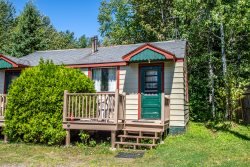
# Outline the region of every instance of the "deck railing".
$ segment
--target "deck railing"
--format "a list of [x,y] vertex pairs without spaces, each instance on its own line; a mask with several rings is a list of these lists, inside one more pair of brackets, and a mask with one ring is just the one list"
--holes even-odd
[[0,94],[0,119],[2,117],[3,119],[6,108],[7,100],[7,95],[5,94]]
[[85,121],[110,122],[117,123],[117,121],[124,118],[125,108],[125,96],[118,93],[118,89],[115,93],[70,93],[67,91],[64,92],[64,104],[63,117],[63,121]]
[[170,99],[164,95],[166,94],[164,93],[162,93],[162,111],[161,122],[164,124],[168,121],[170,120]]

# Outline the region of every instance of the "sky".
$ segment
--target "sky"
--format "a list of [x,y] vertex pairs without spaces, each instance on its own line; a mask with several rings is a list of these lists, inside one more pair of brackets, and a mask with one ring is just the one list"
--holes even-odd
[[[51,22],[55,28],[59,31],[64,31],[69,30],[72,32],[74,32],[76,37],[79,37],[84,34],[88,37],[91,37],[95,35],[99,35],[98,28],[99,28],[99,24],[97,20],[100,4],[101,0],[33,0],[34,3],[43,15],[49,16]],[[19,15],[22,11],[25,4],[28,0],[8,0],[14,5],[16,10],[16,14]]]

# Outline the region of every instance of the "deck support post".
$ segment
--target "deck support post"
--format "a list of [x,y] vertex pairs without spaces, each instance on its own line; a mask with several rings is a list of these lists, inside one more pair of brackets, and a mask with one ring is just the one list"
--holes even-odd
[[119,110],[119,91],[117,88],[115,91],[115,101],[114,116],[114,122],[116,125],[118,121],[118,117],[119,113],[118,114]]
[[67,98],[68,90],[64,90],[64,97],[63,110],[63,121],[66,121],[67,109],[67,104],[68,106],[67,102],[68,104]]
[[69,146],[70,144],[70,129],[66,129],[66,146]]
[[4,143],[8,143],[8,139],[7,135],[4,135]]
[[163,91],[161,94],[161,122],[164,126],[165,122],[165,94]]
[[116,131],[111,131],[111,148],[114,149],[115,149],[116,133]]

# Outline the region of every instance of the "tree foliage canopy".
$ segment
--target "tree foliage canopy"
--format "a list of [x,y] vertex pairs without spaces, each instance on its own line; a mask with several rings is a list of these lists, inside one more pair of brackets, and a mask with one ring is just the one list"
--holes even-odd
[[122,44],[126,44],[142,42],[150,42],[177,39],[187,39],[189,43],[188,63],[190,102],[190,107],[191,115],[194,120],[203,121],[211,119],[222,120],[235,118],[240,108],[238,101],[243,95],[244,89],[246,85],[250,85],[250,20],[250,0],[236,0],[232,1],[220,0],[208,0],[204,1],[196,0],[113,0],[108,1],[103,0],[100,8],[98,20],[100,24],[100,32],[104,39],[104,45]]
[[25,69],[21,74],[20,77],[13,81],[9,90],[7,111],[5,117],[5,125],[4,132],[11,141],[56,144],[61,144],[66,134],[62,127],[62,122],[63,100],[64,90],[68,90],[71,92],[91,93],[95,91],[93,81],[86,76],[79,70],[67,68],[61,66],[57,66],[50,62],[45,62],[41,61],[39,66]]
[[20,15],[16,17],[14,8],[10,2],[5,0],[0,0],[0,37],[0,53],[17,57],[21,57],[29,54],[35,51],[44,50],[68,49],[84,47],[88,47],[90,39],[84,36],[84,35],[78,39],[74,35],[74,33],[67,30],[64,32],[58,32],[53,26],[50,21],[49,17],[42,15],[32,1],[28,1]]

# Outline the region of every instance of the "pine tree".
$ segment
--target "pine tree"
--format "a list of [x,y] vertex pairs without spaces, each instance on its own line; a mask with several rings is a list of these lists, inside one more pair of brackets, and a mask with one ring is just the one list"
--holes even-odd
[[44,41],[45,37],[45,27],[48,26],[44,20],[43,17],[36,8],[30,0],[25,6],[23,11],[20,16],[17,17],[17,24],[12,33],[11,34],[10,40],[10,44],[6,50],[8,54],[17,57],[21,57],[38,50],[45,49],[46,47],[46,41]]
[[4,53],[4,49],[9,40],[10,33],[12,28],[13,28],[14,24],[15,17],[14,19],[15,11],[13,5],[8,1],[4,0],[0,0],[0,54],[3,53]]

